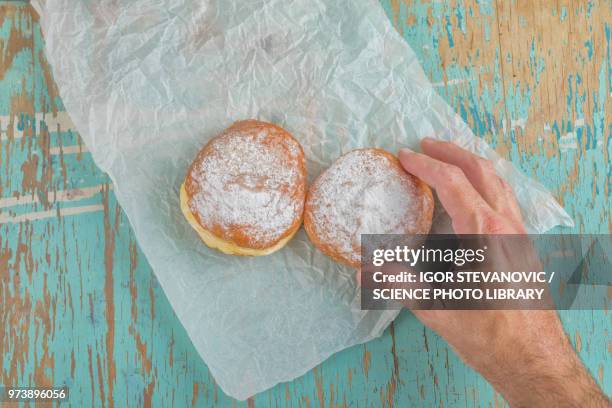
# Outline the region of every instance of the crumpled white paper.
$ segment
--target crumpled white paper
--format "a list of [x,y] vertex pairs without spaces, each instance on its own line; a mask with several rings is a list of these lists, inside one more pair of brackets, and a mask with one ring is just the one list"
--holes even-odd
[[420,137],[431,135],[452,140],[494,161],[497,170],[515,189],[530,232],[542,232],[558,224],[571,225],[571,219],[542,186],[524,176],[473,135],[469,128],[434,91],[411,49],[396,32],[376,0],[104,0],[35,0],[46,40],[46,51],[64,103],[97,164],[113,178],[115,194],[130,220],[141,247],[182,324],[223,391],[239,400],[301,375],[339,350],[378,337],[396,315],[397,311],[360,311],[353,271],[336,264],[314,249],[302,231],[282,250],[270,256],[256,258],[230,257],[208,249],[184,219],[179,208],[179,188],[190,162],[206,141],[237,119],[256,118],[281,124],[303,144],[311,180],[339,155],[355,147],[376,146],[395,152],[399,146],[416,146]]

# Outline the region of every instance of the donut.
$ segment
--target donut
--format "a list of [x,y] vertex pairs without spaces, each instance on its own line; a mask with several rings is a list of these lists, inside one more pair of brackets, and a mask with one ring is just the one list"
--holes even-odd
[[351,151],[340,157],[326,170],[320,174],[308,191],[304,215],[304,228],[309,238],[318,249],[336,261],[354,267],[359,267],[361,262],[361,234],[427,234],[431,227],[434,203],[431,190],[424,182],[412,175],[405,172],[396,157],[384,150],[376,148],[365,148]]
[[209,141],[199,152],[189,168],[180,190],[180,203],[182,212],[189,223],[197,232],[206,245],[227,254],[249,256],[268,255],[282,248],[294,236],[301,224],[306,192],[306,173],[303,149],[297,140],[285,130],[273,124],[254,120],[238,121]]

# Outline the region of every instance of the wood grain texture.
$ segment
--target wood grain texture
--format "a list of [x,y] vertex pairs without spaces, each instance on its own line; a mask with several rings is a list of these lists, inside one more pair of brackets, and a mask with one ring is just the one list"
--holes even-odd
[[[70,388],[70,406],[83,407],[165,406],[234,407],[404,407],[505,406],[504,402],[480,376],[464,366],[441,339],[406,312],[380,338],[337,354],[305,375],[241,403],[224,395],[215,384],[173,312],[137,244],[127,220],[116,201],[109,178],[97,169],[64,111],[43,52],[43,43],[36,16],[25,3],[0,1],[0,384],[26,386],[67,384]],[[442,2],[403,0],[381,0],[391,20],[412,48],[440,94],[458,111],[477,133],[523,170],[546,185],[576,219],[575,232],[612,233],[611,199],[612,67],[611,51],[612,9],[611,2],[473,0]],[[607,311],[561,312],[563,323],[585,364],[608,393],[612,392],[610,318]]]

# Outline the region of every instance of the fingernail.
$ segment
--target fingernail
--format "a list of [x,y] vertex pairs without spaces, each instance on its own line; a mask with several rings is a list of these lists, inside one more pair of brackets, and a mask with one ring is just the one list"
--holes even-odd
[[428,137],[424,137],[421,141],[422,142],[434,142],[438,141],[438,140],[432,137],[426,136]]
[[414,151],[408,148],[401,148],[400,147],[399,152],[400,155],[405,154],[409,154],[414,153]]

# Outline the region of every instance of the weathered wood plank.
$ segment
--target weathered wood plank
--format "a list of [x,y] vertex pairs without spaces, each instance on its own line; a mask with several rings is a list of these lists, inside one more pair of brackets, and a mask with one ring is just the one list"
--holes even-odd
[[[266,407],[499,406],[505,403],[480,376],[464,366],[442,340],[405,312],[382,338],[337,354],[310,373],[239,404],[220,392],[177,320],[136,243],[127,220],[115,200],[109,180],[95,166],[64,112],[44,56],[42,40],[36,18],[25,4],[0,2],[0,307],[0,383],[12,385],[70,385],[72,406],[245,406]],[[451,2],[427,2],[416,0],[382,0],[390,18],[416,52],[422,65],[445,99],[459,111],[477,133],[527,172],[547,185],[577,219],[576,231],[612,232],[610,186],[612,64],[610,53],[612,4],[599,2],[456,0]],[[610,318],[605,311],[561,313],[564,324],[585,363],[608,392],[612,389],[609,371],[612,346],[609,336]]]

